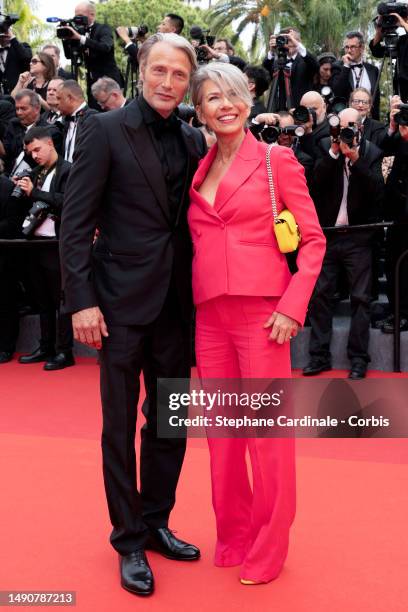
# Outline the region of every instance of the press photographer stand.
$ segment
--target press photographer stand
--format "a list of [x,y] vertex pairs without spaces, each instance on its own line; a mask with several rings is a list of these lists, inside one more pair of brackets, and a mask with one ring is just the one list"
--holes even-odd
[[[392,83],[392,87],[393,95],[397,95],[400,96],[399,69],[399,63],[396,44],[397,38],[392,40],[395,44],[387,44],[386,37],[385,37],[385,53],[382,59],[377,79],[372,96],[374,99],[379,89],[381,77],[384,71],[385,64],[387,61],[387,74],[389,82]],[[395,64],[393,64],[393,60],[395,60]]]
[[128,98],[128,87],[130,91],[131,100],[138,96],[138,91],[137,86],[139,78],[139,72],[138,67],[135,66],[130,57],[128,57],[126,67],[125,73],[124,88],[124,96]]
[[267,113],[283,110],[289,110],[292,106],[292,97],[290,80],[291,74],[291,68],[286,65],[287,57],[284,58],[284,65],[282,65],[281,57],[276,57],[276,69],[274,70],[267,106]]

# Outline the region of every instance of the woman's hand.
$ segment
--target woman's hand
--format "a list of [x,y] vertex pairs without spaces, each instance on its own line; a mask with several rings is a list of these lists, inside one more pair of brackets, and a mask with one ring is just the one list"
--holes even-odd
[[297,335],[299,327],[299,323],[295,320],[281,313],[275,311],[264,325],[264,328],[273,328],[268,338],[275,341],[279,344],[282,344]]
[[19,82],[23,87],[29,83],[32,79],[33,78],[30,72],[26,71],[26,72],[21,73],[18,80]]

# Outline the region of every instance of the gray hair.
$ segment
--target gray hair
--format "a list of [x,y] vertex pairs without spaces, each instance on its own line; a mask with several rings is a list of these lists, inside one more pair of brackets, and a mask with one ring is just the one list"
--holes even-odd
[[40,108],[41,106],[41,99],[39,95],[35,91],[28,89],[23,89],[16,93],[15,97],[15,101],[21,101],[24,97],[28,97],[30,101],[30,105],[34,108]]
[[61,54],[61,52],[60,48],[56,45],[51,43],[48,43],[43,46],[42,50],[44,53],[46,49],[53,49],[57,55],[59,58]]
[[104,92],[106,94],[110,94],[114,91],[122,92],[118,83],[113,79],[109,77],[105,76],[99,78],[91,87],[91,92],[94,97]]
[[81,6],[87,7],[86,8],[86,9],[94,13],[96,13],[96,7],[95,3],[89,0],[80,0],[76,6],[76,7]]
[[182,36],[174,33],[165,33],[157,32],[148,38],[141,46],[138,53],[138,61],[141,66],[146,64],[148,57],[153,46],[159,42],[164,42],[176,49],[183,51],[187,56],[191,66],[192,72],[196,70],[198,66],[195,50],[188,40]]
[[350,95],[349,102],[351,104],[353,98],[356,93],[363,93],[367,95],[369,100],[370,106],[372,103],[372,95],[368,89],[364,87],[358,87],[353,90],[352,91]]
[[69,80],[64,80],[62,84],[61,83],[60,91],[65,90],[69,92],[73,98],[75,98],[79,100],[84,100],[84,94],[82,89],[78,82],[72,79],[67,79]]
[[210,62],[210,63],[199,67],[192,77],[191,92],[191,96],[194,106],[200,105],[202,97],[202,89],[205,81],[210,80],[217,84],[220,88],[227,96],[232,90],[250,109],[253,103],[248,84],[241,70],[231,64],[223,62]]

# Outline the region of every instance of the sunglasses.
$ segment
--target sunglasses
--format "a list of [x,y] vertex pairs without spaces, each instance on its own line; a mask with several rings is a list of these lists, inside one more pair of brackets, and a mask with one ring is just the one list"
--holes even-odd
[[34,58],[30,60],[30,64],[34,64],[35,65],[39,63],[43,63],[42,60]]

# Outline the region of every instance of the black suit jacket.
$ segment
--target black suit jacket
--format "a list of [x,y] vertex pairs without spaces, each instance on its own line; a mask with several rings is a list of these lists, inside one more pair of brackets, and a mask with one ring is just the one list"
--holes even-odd
[[[92,109],[87,106],[85,106],[79,113],[74,145],[74,154],[78,146],[79,140],[84,127],[90,117],[99,113],[94,109]],[[65,153],[65,148],[67,135],[70,122],[63,118],[60,123],[58,120],[57,124],[61,126],[63,135],[62,150],[62,155],[66,154]]]
[[[64,160],[62,156],[59,156],[55,168],[55,173],[51,181],[49,192],[43,191],[35,186],[31,193],[30,200],[30,204],[38,200],[46,203],[50,205],[50,212],[54,214],[57,218],[55,224],[56,234],[59,235],[59,231],[64,195],[66,185],[71,168],[71,164]],[[39,166],[34,173],[33,180],[34,184],[41,169]]]
[[[292,97],[292,106],[296,106],[300,104],[300,101],[304,93],[313,89],[313,82],[315,74],[318,72],[319,66],[315,56],[306,51],[306,55],[304,58],[298,53],[292,64],[290,80]],[[263,66],[270,74],[272,79],[275,66],[275,58],[269,59],[266,57],[263,62]]]
[[[341,68],[333,74],[331,81],[332,89],[335,95],[346,99],[347,105],[351,93],[353,90],[353,77],[351,68],[347,67],[340,63],[334,65]],[[377,80],[379,71],[377,67],[367,62],[363,62],[363,65],[366,70],[371,86],[371,91],[373,94]],[[380,99],[378,87],[373,99],[372,113],[373,119],[379,119]]]
[[[91,29],[90,36],[86,38],[85,46],[78,47],[83,50],[88,79],[88,85],[93,84],[99,77],[106,76],[112,78],[122,86],[123,82],[122,76],[116,64],[114,53],[114,42],[111,27],[105,24],[94,23]],[[71,60],[71,45],[68,41],[63,41],[64,52],[67,58]]]
[[[181,131],[188,154],[187,166],[185,170],[184,191],[176,223],[172,223],[162,168],[148,130],[143,121],[138,102],[134,101],[123,108],[91,117],[84,128],[68,183],[63,210],[60,241],[63,281],[64,312],[72,312],[99,305],[108,323],[116,325],[138,325],[151,323],[158,315],[164,303],[172,276],[176,285],[183,316],[187,319],[191,316],[192,301],[191,288],[191,270],[192,250],[186,215],[189,199],[189,186],[199,160],[206,153],[205,139],[200,131],[182,122]],[[92,249],[92,242],[96,226],[100,235]]]
[[388,127],[385,124],[370,117],[366,117],[363,124],[363,138],[371,142],[377,146],[381,148],[383,142],[386,136]]
[[[349,224],[351,225],[371,223],[380,220],[384,191],[384,183],[381,168],[382,151],[373,144],[363,140],[360,147],[360,157],[350,168],[349,184],[347,198],[347,208]],[[316,161],[314,169],[311,191],[312,198],[315,204],[320,223],[323,227],[334,226],[339,212],[343,194],[344,174],[344,157],[341,153],[338,159],[333,159],[328,153],[331,143],[330,137],[323,144],[327,153]]]
[[392,221],[408,221],[408,142],[403,140],[398,132],[392,135],[387,134],[382,143],[382,147],[385,155],[393,155],[395,156],[392,168],[386,183],[386,196],[384,209],[385,213],[385,219]]
[[30,60],[32,57],[32,51],[30,46],[26,43],[21,43],[15,38],[10,41],[10,48],[7,55],[4,72],[0,74],[1,79],[3,83],[3,87],[4,93],[10,93],[14,88],[17,83],[19,76],[22,72],[28,71],[30,66]]

